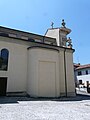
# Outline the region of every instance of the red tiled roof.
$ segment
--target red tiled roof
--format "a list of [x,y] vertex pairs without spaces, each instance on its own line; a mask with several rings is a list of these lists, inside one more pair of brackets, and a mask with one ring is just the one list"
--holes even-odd
[[85,64],[87,65],[80,65],[80,66],[75,69],[77,70],[86,68],[90,68],[90,64]]
[[74,68],[76,68],[80,66],[80,63],[76,64],[74,64]]

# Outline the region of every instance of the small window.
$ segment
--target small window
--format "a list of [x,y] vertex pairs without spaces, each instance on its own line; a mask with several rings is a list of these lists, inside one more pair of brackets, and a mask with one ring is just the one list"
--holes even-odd
[[82,80],[79,80],[79,84],[82,84]]
[[82,75],[82,72],[80,71],[79,70],[78,75]]
[[86,70],[86,75],[88,75],[88,70]]
[[41,40],[37,39],[35,39],[35,42],[41,42]]
[[25,36],[21,36],[21,39],[28,40],[28,37]]

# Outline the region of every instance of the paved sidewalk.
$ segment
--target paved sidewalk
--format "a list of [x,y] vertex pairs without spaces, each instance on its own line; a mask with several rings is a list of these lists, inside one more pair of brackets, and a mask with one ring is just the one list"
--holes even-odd
[[51,99],[37,98],[37,99],[26,97],[1,97],[0,100],[0,120],[90,120],[90,96],[81,95],[77,95],[77,97],[69,98]]

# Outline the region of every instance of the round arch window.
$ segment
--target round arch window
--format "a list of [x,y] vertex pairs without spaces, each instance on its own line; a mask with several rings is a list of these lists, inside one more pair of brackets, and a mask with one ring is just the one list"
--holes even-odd
[[7,70],[8,68],[8,63],[9,51],[6,49],[2,49],[0,55],[0,70]]

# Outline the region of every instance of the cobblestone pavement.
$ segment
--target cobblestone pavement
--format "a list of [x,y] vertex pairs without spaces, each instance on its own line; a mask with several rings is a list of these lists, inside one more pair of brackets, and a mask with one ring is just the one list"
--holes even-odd
[[80,95],[77,96],[72,98],[68,98],[52,99],[47,99],[41,98],[38,99],[26,97],[1,97],[0,100],[0,120],[90,120],[90,96]]

